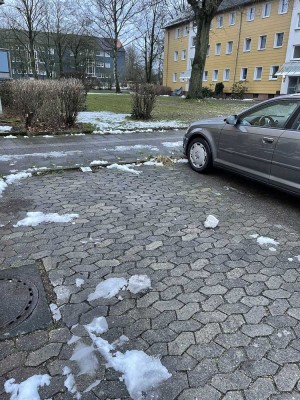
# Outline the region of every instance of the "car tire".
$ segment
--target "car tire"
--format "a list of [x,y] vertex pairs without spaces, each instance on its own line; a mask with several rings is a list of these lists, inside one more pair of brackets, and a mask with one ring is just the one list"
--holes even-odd
[[210,147],[206,140],[200,137],[197,137],[191,141],[188,147],[187,155],[191,168],[195,171],[200,173],[209,172],[212,168],[212,155]]

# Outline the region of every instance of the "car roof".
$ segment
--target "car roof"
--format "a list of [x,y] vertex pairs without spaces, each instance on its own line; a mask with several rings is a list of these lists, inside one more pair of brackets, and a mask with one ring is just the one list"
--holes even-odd
[[293,99],[297,98],[295,99],[300,99],[300,93],[293,93],[295,94],[283,95],[277,97],[280,99],[289,99],[293,98]]

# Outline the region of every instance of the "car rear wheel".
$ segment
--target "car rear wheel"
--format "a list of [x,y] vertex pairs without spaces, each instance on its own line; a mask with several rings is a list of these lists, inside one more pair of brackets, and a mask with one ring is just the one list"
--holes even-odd
[[187,154],[188,158],[191,168],[197,172],[208,172],[212,167],[212,159],[211,150],[209,144],[203,139],[199,137],[192,140],[188,147],[188,151]]

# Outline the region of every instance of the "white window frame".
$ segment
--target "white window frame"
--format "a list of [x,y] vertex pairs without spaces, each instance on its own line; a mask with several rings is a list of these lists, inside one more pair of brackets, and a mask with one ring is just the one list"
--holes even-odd
[[180,82],[183,82],[181,83],[185,82],[185,72],[184,71],[180,73]]
[[235,25],[236,21],[236,12],[234,11],[232,12],[230,12],[229,15],[229,25],[231,26]]
[[175,35],[175,39],[179,39],[180,37],[180,28],[176,28]]
[[177,73],[173,73],[173,83],[176,83],[177,81]]
[[[257,66],[259,67],[255,67],[254,72],[254,76],[253,80],[257,81],[258,79],[259,81],[262,80],[263,67],[261,66]],[[261,75],[259,79],[257,76],[257,74],[258,70],[261,70]]]
[[208,44],[207,49],[206,56],[209,57],[210,55],[210,44]]
[[[284,32],[277,32],[275,33],[274,42],[274,48],[279,48],[283,47],[284,36]],[[277,43],[278,39],[278,35],[280,34],[283,34],[282,43],[282,44],[278,46]]]
[[[263,18],[267,18],[270,17],[271,11],[271,2],[267,2],[262,5],[262,13],[261,17]],[[268,10],[268,14],[267,12]]]
[[109,52],[105,52],[105,56],[106,58],[110,58],[110,56],[111,56]]
[[204,82],[208,81],[208,71],[203,71],[203,80]]
[[184,49],[182,49],[181,54],[181,60],[186,60],[186,50]]
[[294,46],[293,55],[293,59],[298,60],[300,59],[300,57],[294,57],[295,49],[297,47],[299,47],[300,49],[300,45],[294,45],[293,48]]
[[300,29],[300,13],[298,13],[297,16],[296,26],[295,29]]
[[[230,70],[229,68],[225,68],[223,72],[223,81],[229,81],[230,79]],[[228,72],[228,78],[226,73],[226,72]]]
[[218,69],[214,69],[213,72],[212,77],[212,81],[218,81],[219,71]]
[[286,14],[288,11],[289,4],[289,0],[280,0],[279,3],[278,14]]
[[189,28],[187,24],[183,29],[183,37],[184,37],[188,36],[189,30]]
[[217,17],[217,27],[218,29],[223,28],[224,24],[224,16],[223,14],[218,16]]
[[[242,67],[240,73],[240,80],[243,81],[247,80],[248,70],[248,68],[246,67]],[[246,76],[245,78],[243,77],[244,73],[243,75],[244,70],[247,70]]]
[[[267,46],[267,35],[260,35],[259,37],[258,50],[265,50]],[[262,45],[262,38],[264,37],[266,38],[265,43],[265,47],[261,47]]]
[[[243,50],[244,52],[248,52],[251,51],[252,42],[252,38],[250,37],[246,37],[244,40],[244,45]],[[250,40],[250,45],[248,50],[246,47],[247,40]]]
[[[227,55],[232,54],[233,50],[233,41],[228,41],[226,45],[226,53]],[[231,43],[231,51],[229,48],[229,43]]]
[[105,68],[106,68],[110,69],[111,67],[111,63],[105,63]]
[[249,21],[249,22],[254,20],[255,18],[255,8],[254,6],[250,6],[249,8],[248,6],[247,13],[247,21]]
[[179,55],[178,51],[174,51],[174,62],[177,62],[178,60]]
[[220,56],[221,52],[221,43],[216,43],[215,46],[215,54],[216,56]]
[[269,80],[273,80],[274,81],[278,79],[278,77],[277,75],[274,79],[273,77],[274,73],[274,67],[277,67],[278,68],[276,72],[278,72],[279,68],[279,65],[272,65],[270,68]]

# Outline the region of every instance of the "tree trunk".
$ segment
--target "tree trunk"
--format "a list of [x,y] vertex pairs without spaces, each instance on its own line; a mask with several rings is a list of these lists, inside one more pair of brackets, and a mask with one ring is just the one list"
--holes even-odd
[[191,76],[189,84],[189,89],[187,97],[192,99],[201,98],[202,96],[202,85],[203,73],[205,68],[205,64],[209,39],[209,34],[210,26],[212,18],[203,14],[198,16],[199,20],[197,23],[198,27],[196,39],[195,53],[195,57],[193,61],[192,68]]
[[37,74],[35,61],[34,52],[34,39],[31,31],[29,31],[29,36],[28,34],[29,40],[29,48],[30,64],[32,71],[34,79],[38,79],[38,75]]
[[114,41],[114,47],[113,51],[114,55],[113,59],[114,63],[114,69],[116,93],[121,93],[120,85],[119,81],[118,70],[118,48],[117,46],[118,42],[116,38]]

